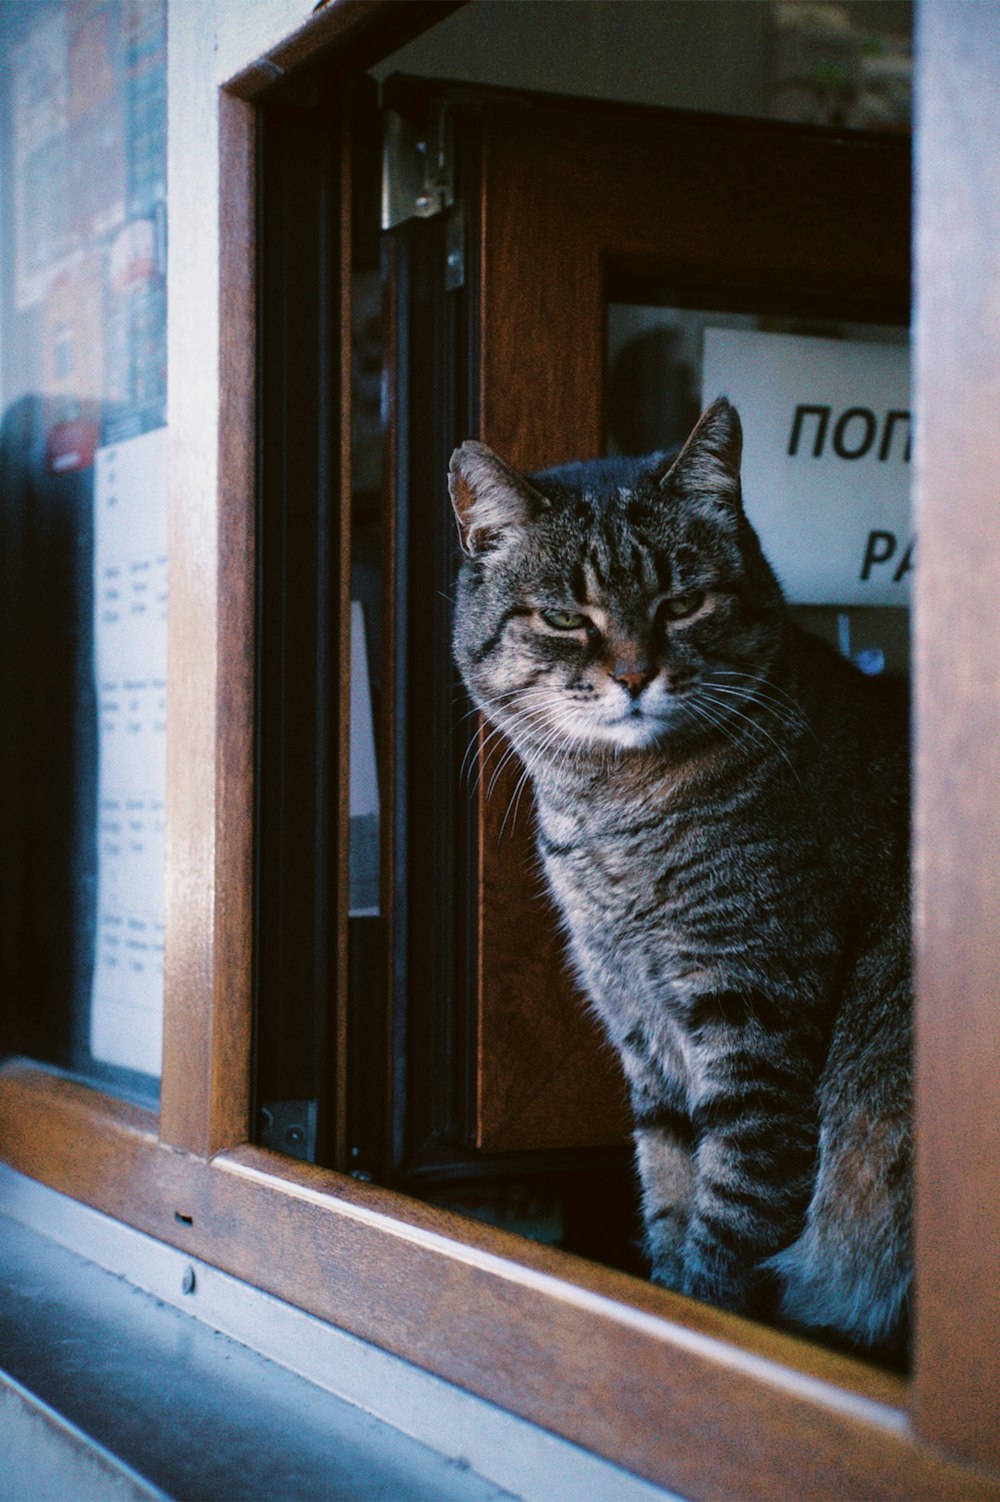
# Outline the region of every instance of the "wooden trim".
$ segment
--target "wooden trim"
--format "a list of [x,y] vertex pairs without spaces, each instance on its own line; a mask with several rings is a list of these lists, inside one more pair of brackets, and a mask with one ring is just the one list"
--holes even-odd
[[571,1257],[384,1190],[246,1146],[207,1161],[168,1149],[157,1140],[155,1115],[29,1066],[6,1066],[0,1073],[0,1134],[11,1166],[513,1411],[687,1496],[770,1502],[776,1497],[973,1501],[1000,1498],[1000,1481],[971,1472],[923,1447],[906,1428],[904,1383],[886,1373]]
[[257,421],[256,256],[256,114],[249,105],[220,92],[220,269],[219,476],[218,719],[220,739],[216,765],[216,948],[212,1044],[212,1111],[206,1146],[211,1153],[246,1139],[249,1133],[252,1014],[253,814],[255,657],[255,517]]
[[[253,873],[254,535],[256,455],[255,172],[255,114],[250,106],[223,93],[220,97],[220,242],[219,486],[215,596],[208,598],[198,532],[187,526],[183,507],[172,507],[170,547],[169,802],[168,868],[174,872],[169,910],[160,1131],[165,1142],[206,1156],[247,1139],[249,1131]],[[190,884],[191,871],[213,871],[214,930],[198,944],[198,914],[206,909],[204,894]],[[214,701],[216,740],[208,757],[199,702]],[[212,850],[194,861],[185,853],[202,847],[207,834],[214,835]],[[215,670],[210,687],[203,679]]]
[[255,100],[275,88],[287,75],[296,73],[312,62],[336,56],[360,69],[390,54],[464,5],[467,0],[326,0],[299,28],[282,38],[280,42],[262,57],[254,61],[227,83],[228,92],[247,101]]
[[919,58],[922,107],[918,181],[917,414],[917,510],[921,556],[916,578],[915,651],[917,668],[915,845],[918,980],[917,1063],[918,1161],[915,1423],[928,1438],[983,1463],[1000,1466],[1000,1118],[996,1106],[1000,1037],[1000,892],[996,875],[1000,836],[1000,693],[996,591],[1000,570],[997,488],[1000,436],[996,416],[1000,385],[1000,259],[1000,188],[997,180],[1000,134],[996,103],[1000,33],[999,7],[951,4],[922,6]]

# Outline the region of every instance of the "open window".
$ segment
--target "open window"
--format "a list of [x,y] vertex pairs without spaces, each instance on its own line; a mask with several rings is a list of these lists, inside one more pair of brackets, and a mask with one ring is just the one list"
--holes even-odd
[[[326,200],[301,163],[325,161],[309,112],[279,103],[263,109],[263,478],[260,557],[258,1126],[260,1140],[634,1271],[641,1271],[625,1089],[616,1061],[570,979],[556,920],[535,867],[530,799],[502,742],[478,726],[451,665],[451,598],[459,553],[445,487],[449,454],[468,435],[480,437],[525,471],[626,446],[644,452],[681,443],[714,381],[739,400],[749,418],[748,451],[774,405],[789,494],[771,510],[805,622],[876,666],[907,674],[910,150],[907,138],[530,94],[393,75],[383,84],[381,111],[366,88],[349,105],[351,362],[342,423],[353,442],[339,502],[306,467],[334,427],[322,414],[337,393],[320,378],[330,262],[315,215]],[[854,507],[831,528],[801,525],[796,485],[818,513],[824,483]],[[337,740],[332,706],[350,702],[350,745]],[[775,483],[766,468],[757,485],[762,505]],[[381,201],[370,192],[380,144]],[[349,787],[348,823],[335,789]],[[340,629],[340,658],[324,645]],[[895,563],[875,565],[891,541]],[[833,569],[840,529],[850,534]],[[338,780],[336,750],[351,766]]]
[[[916,662],[920,919],[918,1326],[913,1373],[906,1379],[655,1289],[622,1271],[620,1249],[597,1244],[587,1196],[618,1193],[629,1171],[612,1065],[592,1038],[560,1085],[558,1062],[578,1033],[574,997],[550,984],[558,950],[541,903],[515,901],[527,836],[523,807],[497,840],[507,798],[468,799],[459,775],[467,742],[450,699],[447,630],[452,538],[443,477],[452,444],[474,431],[523,467],[600,451],[611,435],[607,341],[619,307],[783,320],[799,334],[906,326],[909,169],[900,141],[817,130],[398,82],[383,89],[400,135],[417,144],[412,217],[372,230],[383,131],[368,70],[453,7],[336,1],[278,43],[261,20],[211,28],[200,7],[175,7],[170,45],[192,97],[176,110],[172,154],[170,646],[166,991],[161,1109],[125,1102],[31,1063],[7,1064],[0,1079],[0,1147],[25,1172],[688,1495],[997,1496],[996,1416],[996,1310],[989,1257],[998,1144],[991,1116],[995,723],[988,591],[968,588],[970,556],[991,563],[995,428],[982,402],[995,356],[988,317],[998,205],[986,171],[996,146],[988,110],[970,126],[953,100],[988,96],[997,22],[980,7],[928,9],[924,22],[921,257],[923,502]],[[527,1049],[536,1082],[511,1098],[524,1005],[541,987],[562,1013]],[[951,234],[952,187],[976,175],[975,246]],[[353,760],[374,748],[378,777],[351,789]]]

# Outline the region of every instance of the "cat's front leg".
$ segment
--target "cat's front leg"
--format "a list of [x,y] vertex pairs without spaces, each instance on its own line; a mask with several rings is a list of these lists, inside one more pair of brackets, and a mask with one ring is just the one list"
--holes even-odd
[[664,1286],[678,1290],[683,1286],[685,1266],[685,1247],[694,1181],[692,1154],[693,1126],[687,1112],[664,1104],[637,1114],[634,1131],[636,1161],[642,1188],[642,1205],[647,1255],[650,1259],[652,1280]]
[[766,998],[726,995],[701,999],[694,1038],[700,1061],[692,1111],[695,1135],[691,1208],[685,1235],[682,1292],[739,1312],[766,1313],[768,1291],[757,1270],[762,1260],[790,1242],[801,1228],[812,1190],[817,1142],[814,1051],[809,1040],[782,1023],[781,1013]]
[[642,1191],[642,1208],[646,1253],[650,1261],[652,1280],[668,1288],[680,1289],[684,1273],[684,1250],[694,1178],[692,1155],[694,1128],[688,1109],[687,1084],[681,1078],[676,1057],[672,1059],[650,1039],[649,1021],[633,1014],[622,1022],[612,1013],[610,1030],[630,1086],[636,1163]]

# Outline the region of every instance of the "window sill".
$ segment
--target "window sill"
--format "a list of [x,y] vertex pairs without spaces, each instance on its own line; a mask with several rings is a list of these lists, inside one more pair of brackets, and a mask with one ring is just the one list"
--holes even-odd
[[929,1449],[908,1428],[906,1383],[869,1366],[667,1293],[633,1279],[352,1179],[244,1145],[207,1160],[160,1143],[154,1114],[21,1063],[0,1068],[0,1154],[13,1168],[168,1245],[569,1442],[681,1495],[830,1498],[876,1494],[887,1500],[1000,1498],[1000,1484]]
[[75,1496],[83,1502],[146,1498],[329,1498],[331,1502],[497,1502],[514,1497],[565,1502],[582,1495],[624,1502],[669,1502],[667,1494],[510,1416],[167,1247],[0,1167],[0,1441],[7,1480],[21,1476],[25,1486],[4,1495]]

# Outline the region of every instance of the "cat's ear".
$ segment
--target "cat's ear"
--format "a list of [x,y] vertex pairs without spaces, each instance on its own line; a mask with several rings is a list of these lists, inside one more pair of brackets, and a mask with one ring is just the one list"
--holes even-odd
[[449,488],[463,549],[470,556],[484,551],[511,530],[523,528],[549,507],[549,501],[523,477],[483,444],[469,440],[453,452],[449,467]]
[[702,415],[681,451],[660,482],[661,488],[677,491],[695,503],[700,499],[729,511],[742,509],[740,471],[742,448],[742,429],[737,411],[725,398],[719,397]]

